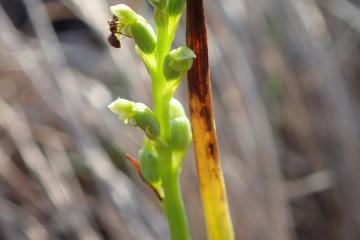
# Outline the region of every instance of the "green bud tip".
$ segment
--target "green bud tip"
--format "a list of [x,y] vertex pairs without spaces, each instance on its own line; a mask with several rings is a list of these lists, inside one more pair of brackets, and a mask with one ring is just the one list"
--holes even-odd
[[140,16],[128,6],[125,4],[117,4],[119,5],[111,6],[110,8],[111,12],[116,16],[118,17],[120,23],[124,25],[128,25],[133,23],[138,19],[143,17]]

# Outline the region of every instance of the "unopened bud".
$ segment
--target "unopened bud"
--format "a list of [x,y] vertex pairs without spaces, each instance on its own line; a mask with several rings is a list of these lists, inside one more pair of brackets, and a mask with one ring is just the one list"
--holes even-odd
[[145,180],[151,184],[155,184],[159,182],[160,178],[158,166],[158,158],[157,153],[154,148],[150,147],[143,147],[139,152],[138,156],[140,165],[141,173]]
[[146,135],[149,139],[154,140],[158,138],[160,134],[160,125],[158,120],[154,113],[150,110],[150,108],[145,105],[141,103],[136,103],[134,110],[135,114],[134,115],[134,120],[137,126],[138,126],[144,131]]
[[190,69],[193,63],[193,59],[195,58],[195,55],[193,51],[189,48],[185,46],[183,46],[178,48],[171,51],[166,57],[164,61],[164,65],[163,72],[165,77],[169,80],[177,79],[180,77]]
[[179,150],[183,151],[186,150],[189,146],[191,142],[192,138],[191,125],[189,119],[185,116],[181,116],[170,120],[170,139],[169,144],[173,150]]
[[150,24],[149,24],[144,20],[137,20],[136,22],[132,23],[129,27],[131,37],[135,40],[135,42],[140,49],[145,53],[153,53],[156,47],[156,36]]
[[125,124],[140,127],[144,131],[146,135],[149,139],[154,140],[159,137],[160,133],[160,127],[159,122],[157,118],[153,112],[145,104],[132,102],[125,99],[118,98],[118,99],[109,105],[107,106],[110,110],[118,115],[120,120],[123,120]]

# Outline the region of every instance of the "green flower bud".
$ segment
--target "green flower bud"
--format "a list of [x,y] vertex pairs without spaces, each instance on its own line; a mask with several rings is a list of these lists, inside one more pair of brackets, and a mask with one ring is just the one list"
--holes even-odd
[[159,137],[160,133],[160,126],[158,121],[154,113],[145,104],[132,102],[125,99],[118,98],[117,100],[107,106],[110,110],[118,115],[120,120],[124,121],[124,123],[130,125],[140,127],[144,131],[146,135],[149,139],[154,140]]
[[183,107],[181,103],[176,99],[175,98],[171,98],[170,102],[169,111],[169,118],[172,119],[182,116],[185,116],[185,112]]
[[133,23],[129,26],[130,28],[131,37],[133,37],[137,45],[143,52],[148,54],[154,52],[154,51],[156,47],[156,36],[150,24],[143,20],[139,20],[134,23]]
[[120,23],[124,25],[128,25],[133,23],[140,18],[143,18],[140,16],[128,6],[125,4],[117,4],[119,5],[111,6],[110,8],[111,12],[116,16],[118,17]]
[[170,63],[170,67],[174,69],[175,70],[183,71],[187,71],[191,68],[193,61],[194,58],[196,57],[193,51],[189,48],[185,46],[183,46],[176,49],[172,50],[169,54],[170,57],[172,62]]
[[144,147],[139,151],[138,158],[139,160],[141,173],[144,178],[147,182],[151,184],[155,184],[159,182],[160,180],[160,176],[158,168],[158,157],[156,152],[154,148],[152,147]]
[[186,0],[169,0],[169,14],[173,16],[176,15],[180,15],[183,11],[186,5]]
[[169,144],[173,150],[179,150],[183,151],[186,150],[189,146],[191,142],[192,138],[191,125],[189,119],[185,116],[181,116],[170,120],[170,139]]
[[164,75],[168,80],[172,80],[177,79],[180,77],[190,69],[193,63],[193,59],[195,58],[195,55],[191,49],[185,46],[183,46],[178,48],[171,51],[166,57],[164,61],[164,66],[163,71]]
[[135,114],[134,115],[134,120],[137,126],[138,126],[144,131],[146,135],[149,139],[154,140],[158,138],[160,134],[160,125],[158,120],[154,113],[145,105],[141,103],[136,103],[134,110]]
[[107,106],[109,107],[108,108],[114,113],[118,115],[120,120],[124,121],[125,124],[135,125],[135,124],[132,120],[134,116],[134,110],[135,103],[131,101],[124,99],[119,98]]

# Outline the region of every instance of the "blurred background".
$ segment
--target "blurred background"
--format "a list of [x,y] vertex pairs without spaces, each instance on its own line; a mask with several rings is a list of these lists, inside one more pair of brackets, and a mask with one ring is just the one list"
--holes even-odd
[[[212,84],[220,151],[236,236],[240,240],[317,240],[360,239],[360,122],[360,0],[205,0],[209,37]],[[124,157],[124,152],[136,156],[142,141],[142,132],[124,126],[105,106],[118,96],[151,105],[150,81],[145,69],[134,53],[132,40],[122,39],[122,49],[111,48],[107,43],[107,20],[111,19],[109,5],[120,2],[101,0],[0,0],[0,240],[82,239],[167,240],[168,236],[167,226],[155,194],[144,184]],[[194,159],[192,149],[186,159],[182,174],[182,186],[194,240],[206,239]],[[153,10],[144,0],[122,0],[150,20]],[[178,46],[185,43],[184,20],[173,45]],[[185,80],[176,96],[187,104],[187,88]]]

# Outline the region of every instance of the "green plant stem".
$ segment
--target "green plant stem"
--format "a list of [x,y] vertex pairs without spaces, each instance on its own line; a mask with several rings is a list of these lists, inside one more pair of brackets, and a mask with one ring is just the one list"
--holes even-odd
[[164,59],[166,55],[170,48],[168,41],[168,35],[167,37],[168,30],[168,26],[167,21],[157,26],[157,39],[156,60],[157,68],[155,72],[155,76],[153,76],[153,86],[154,106],[154,110],[160,122],[161,130],[161,134],[162,140],[166,142],[169,138],[169,104],[171,96],[164,91],[166,83],[166,80],[163,75],[163,65]]
[[180,169],[175,167],[173,162],[171,149],[166,144],[162,143],[158,143],[156,147],[158,152],[160,164],[160,170],[162,182],[162,186],[164,190],[164,198],[162,203],[163,209],[166,215],[168,222],[170,230],[171,240],[191,240],[190,236],[186,213],[184,206],[180,188],[179,179]]
[[160,163],[160,171],[164,192],[163,209],[167,217],[172,240],[190,240],[189,228],[180,189],[179,178],[180,170],[175,171],[172,156],[172,152],[167,144],[170,137],[170,130],[169,126],[170,122],[169,115],[169,106],[172,92],[166,91],[167,82],[163,74],[163,67],[165,56],[170,50],[173,34],[168,35],[176,30],[173,29],[174,26],[170,26],[170,32],[168,19],[165,20],[157,25],[157,47],[155,55],[156,61],[156,69],[151,71],[154,108],[154,112],[158,119],[161,127],[160,134],[161,143],[157,145],[157,149]]
[[163,183],[164,191],[166,196],[163,202],[163,208],[167,217],[169,224],[171,236],[171,240],[189,240],[190,238],[189,233],[189,229],[181,193],[178,174],[173,174],[170,176],[168,176],[167,181]]

